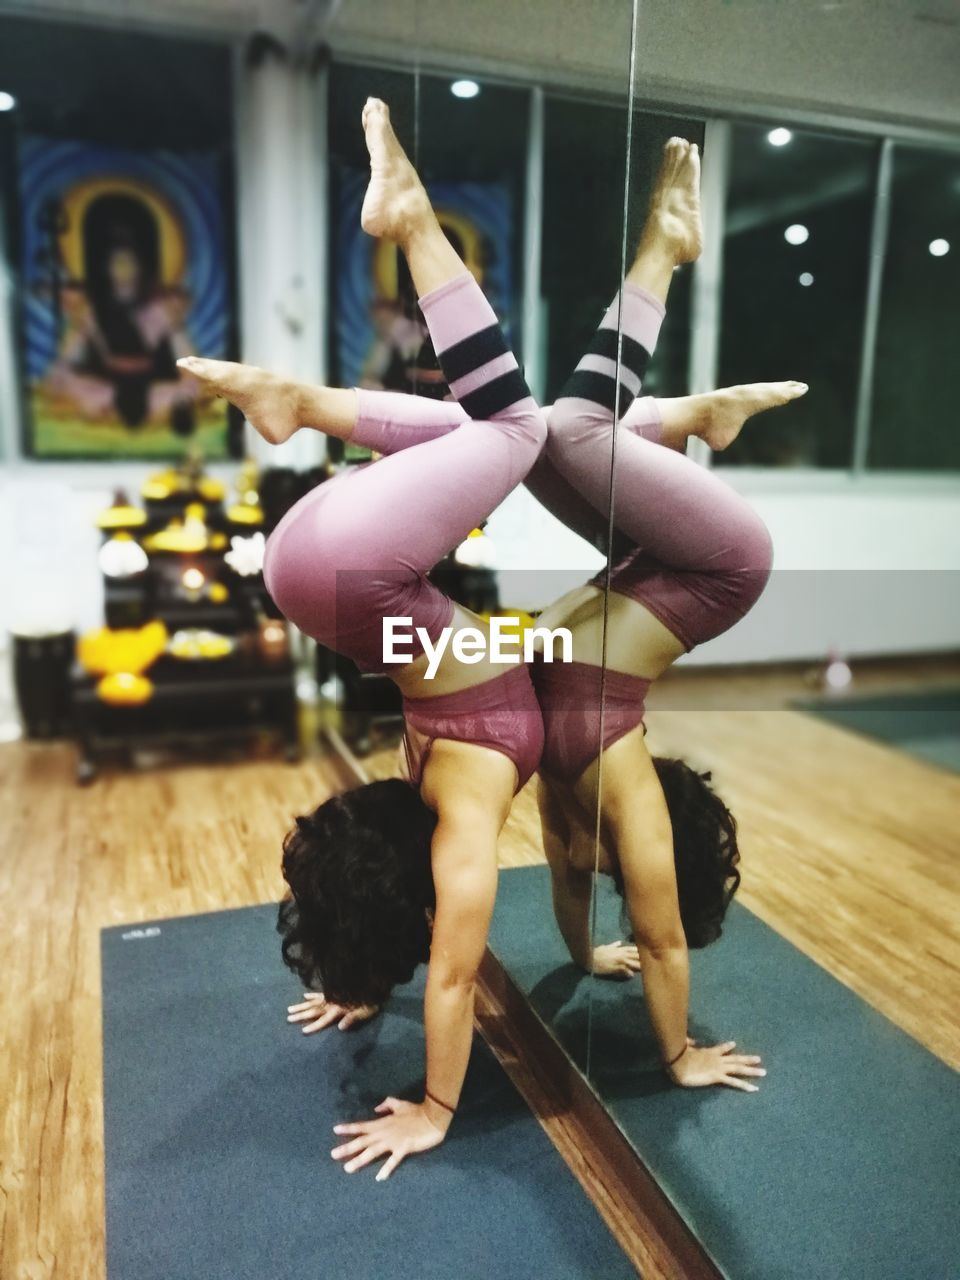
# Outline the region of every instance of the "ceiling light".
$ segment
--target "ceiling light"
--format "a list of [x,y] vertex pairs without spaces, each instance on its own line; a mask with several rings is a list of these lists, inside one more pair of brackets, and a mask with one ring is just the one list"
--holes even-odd
[[463,99],[470,99],[476,97],[480,91],[480,87],[475,81],[467,79],[454,81],[450,87],[452,93],[455,97]]
[[811,286],[814,282],[814,277],[812,273],[808,272],[802,272],[799,277],[799,282],[802,286],[807,287]]
[[793,136],[791,130],[783,127],[778,127],[771,130],[767,136],[767,140],[773,147],[782,147],[788,144],[792,140]]
[[0,91],[0,112],[5,112],[13,110],[16,105],[16,98],[8,92],[4,91]]
[[930,242],[928,248],[931,255],[937,257],[943,257],[949,252],[950,246],[949,242],[943,238],[937,238]]
[[809,230],[804,224],[792,224],[785,229],[784,237],[789,244],[794,245],[800,245],[805,243],[809,237]]

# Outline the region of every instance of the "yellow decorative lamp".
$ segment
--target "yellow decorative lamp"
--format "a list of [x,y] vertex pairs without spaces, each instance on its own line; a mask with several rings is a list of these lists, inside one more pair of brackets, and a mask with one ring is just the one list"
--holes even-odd
[[96,689],[98,696],[106,703],[117,706],[131,706],[142,705],[151,699],[154,689],[152,682],[144,676],[132,673],[113,673],[102,678],[98,683]]
[[78,643],[77,652],[80,663],[89,673],[101,675],[122,674],[141,674],[165,651],[169,637],[163,622],[153,621],[140,628],[115,630],[103,627],[81,636]]

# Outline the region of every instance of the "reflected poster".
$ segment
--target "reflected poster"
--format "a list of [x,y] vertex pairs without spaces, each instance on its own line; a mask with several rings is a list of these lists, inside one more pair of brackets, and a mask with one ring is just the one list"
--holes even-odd
[[[339,383],[442,398],[447,392],[405,263],[392,243],[372,239],[360,229],[360,209],[370,174],[342,167],[339,172],[339,197],[334,241],[336,366]],[[513,203],[510,187],[502,183],[431,181],[426,186],[442,229],[482,288],[501,321],[509,342],[513,298],[512,263]]]
[[225,356],[230,320],[220,158],[216,154],[133,151],[28,135],[18,148],[21,222],[21,326],[27,388],[27,449],[33,456],[55,458],[160,458],[181,456],[189,446],[214,459],[227,456],[227,412],[222,401],[202,400],[198,385],[177,373],[176,359],[196,351],[215,358]]

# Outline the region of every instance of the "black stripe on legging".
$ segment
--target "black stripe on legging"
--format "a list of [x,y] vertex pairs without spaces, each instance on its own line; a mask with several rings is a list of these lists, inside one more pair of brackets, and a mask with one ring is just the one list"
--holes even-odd
[[616,381],[613,377],[593,371],[577,369],[561,391],[558,401],[567,397],[577,397],[600,405],[612,413],[617,407],[622,417],[633,402],[634,396],[628,387],[621,382],[619,404],[616,403]]
[[525,398],[531,394],[525,380],[517,368],[494,379],[467,395],[459,397],[459,403],[472,419],[477,420],[487,419]]
[[[625,367],[637,377],[642,379],[646,372],[652,357],[643,345],[624,332],[622,339],[621,367]],[[597,332],[589,348],[591,354],[605,357],[615,362],[617,358],[617,330],[604,328]]]
[[507,353],[509,348],[498,324],[494,323],[487,328],[472,334],[438,354],[438,361],[448,384],[452,383],[486,364],[492,360]]

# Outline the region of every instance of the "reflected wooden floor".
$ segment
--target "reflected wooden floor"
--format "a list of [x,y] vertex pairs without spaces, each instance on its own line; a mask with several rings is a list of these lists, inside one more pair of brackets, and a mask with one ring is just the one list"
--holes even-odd
[[[0,1026],[0,1091],[6,1103],[0,1142],[0,1275],[14,1280],[100,1280],[104,1273],[99,931],[103,925],[227,908],[277,899],[281,891],[278,842],[293,813],[307,810],[344,784],[335,761],[317,758],[296,767],[269,761],[106,775],[87,791],[74,786],[72,748],[14,743],[0,748],[0,880],[3,908],[0,950],[4,978]],[[806,693],[802,672],[680,673],[657,685],[648,721],[652,747],[710,768],[741,823],[745,905],[944,1060],[960,1068],[959,980],[960,968],[960,777],[784,707],[790,698]],[[960,659],[935,662],[878,664],[863,673],[861,688],[917,687],[960,681]],[[500,848],[503,865],[520,865],[542,859],[533,788],[520,795]],[[392,754],[382,753],[369,762],[379,776],[392,769]]]

